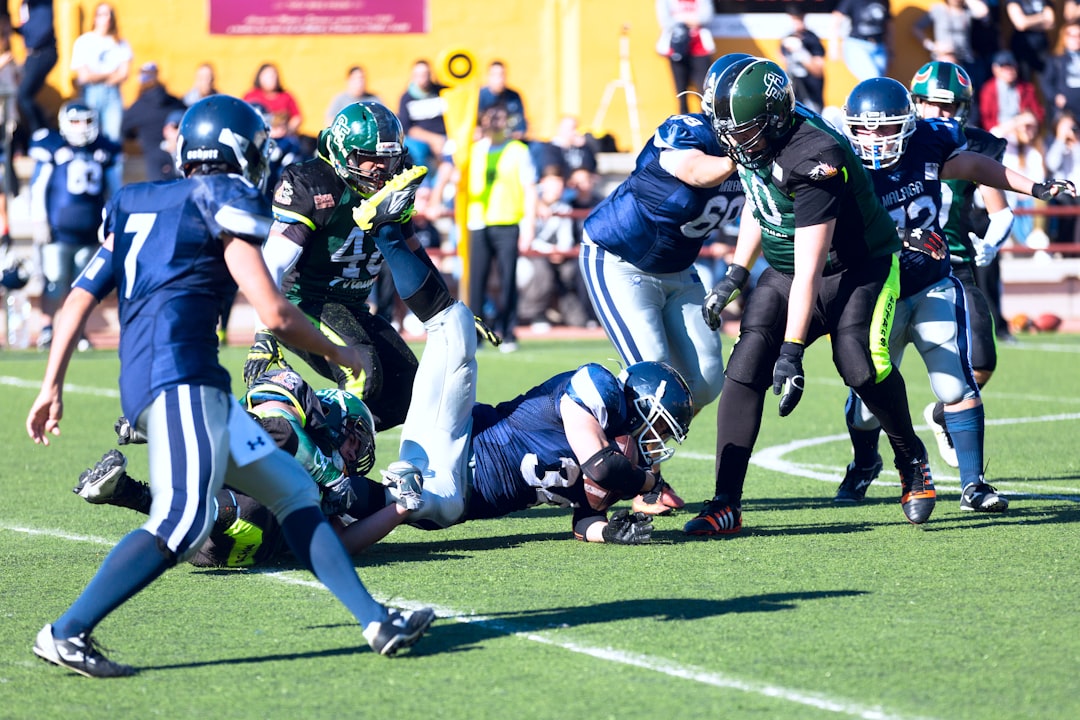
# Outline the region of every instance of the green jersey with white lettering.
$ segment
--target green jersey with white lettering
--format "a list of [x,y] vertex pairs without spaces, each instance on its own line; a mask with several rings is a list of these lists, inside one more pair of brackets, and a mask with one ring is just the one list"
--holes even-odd
[[762,253],[770,265],[778,271],[790,274],[794,272],[794,238],[796,229],[836,220],[824,274],[831,274],[858,264],[868,257],[879,257],[897,252],[902,247],[896,228],[874,193],[872,181],[848,141],[817,114],[797,105],[794,131],[771,165],[758,170],[738,169],[748,203],[762,230]]

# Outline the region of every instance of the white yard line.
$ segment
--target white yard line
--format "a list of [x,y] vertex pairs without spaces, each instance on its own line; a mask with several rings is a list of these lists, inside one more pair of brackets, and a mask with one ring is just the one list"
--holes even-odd
[[[914,716],[901,715],[887,711],[878,706],[868,706],[845,700],[776,685],[747,680],[671,661],[664,658],[628,652],[609,647],[598,647],[581,644],[565,638],[566,631],[538,631],[518,624],[471,614],[450,607],[433,607],[439,618],[475,625],[506,636],[512,636],[606,661],[659,673],[675,678],[720,688],[758,695],[852,717],[870,720],[917,720]],[[0,530],[112,547],[116,541],[88,535],[73,534],[53,529],[41,529],[0,523]],[[296,577],[290,572],[272,571],[251,573],[286,584],[326,590],[318,580]],[[427,606],[422,603],[404,601],[395,597],[391,599],[379,598],[381,602],[390,602],[395,606],[413,610]]]

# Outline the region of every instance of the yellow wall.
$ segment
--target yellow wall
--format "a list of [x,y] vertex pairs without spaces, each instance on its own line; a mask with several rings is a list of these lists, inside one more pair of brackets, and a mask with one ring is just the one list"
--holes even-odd
[[[250,87],[257,67],[266,60],[278,63],[284,86],[295,95],[306,117],[302,130],[312,135],[322,126],[324,110],[331,97],[342,89],[346,69],[355,63],[367,67],[370,87],[395,111],[414,59],[427,58],[435,62],[446,50],[468,49],[477,60],[481,74],[488,61],[499,57],[507,63],[509,84],[523,93],[533,137],[549,138],[561,114],[575,114],[590,128],[609,82],[618,79],[620,32],[627,25],[632,70],[638,103],[640,132],[646,139],[654,126],[677,109],[668,63],[653,51],[658,31],[651,0],[429,0],[430,33],[403,35],[319,36],[210,36],[207,0],[115,0],[121,33],[133,47],[136,60],[123,92],[129,104],[137,92],[138,65],[151,59],[160,65],[162,82],[177,96],[188,90],[196,66],[206,60],[216,65],[220,90],[241,96]],[[73,38],[89,27],[95,2],[56,0],[60,63],[48,81],[55,92],[41,97],[51,104],[71,94],[68,65]],[[892,3],[897,19],[897,60],[891,74],[906,82],[927,57],[910,36],[910,25],[931,0]],[[603,128],[613,133],[622,150],[633,150],[625,92],[617,88],[603,120]],[[829,63],[826,86],[827,102],[840,105],[854,81],[841,62]],[[777,57],[777,40],[719,40],[718,52],[742,52]]]

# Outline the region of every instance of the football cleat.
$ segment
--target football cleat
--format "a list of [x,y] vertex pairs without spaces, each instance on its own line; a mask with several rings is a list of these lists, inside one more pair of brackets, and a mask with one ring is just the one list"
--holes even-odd
[[741,506],[732,505],[724,496],[717,496],[710,500],[705,502],[703,508],[699,514],[685,524],[684,529],[685,534],[704,536],[731,535],[738,533],[741,529]]
[[933,413],[936,403],[930,403],[924,410],[923,415],[924,419],[932,431],[938,446],[939,452],[944,462],[951,467],[958,468],[958,463],[957,454],[951,438],[945,426],[936,422]]
[[971,511],[997,513],[1006,511],[1009,504],[1007,499],[1000,495],[993,486],[982,482],[980,477],[980,482],[969,484],[962,492],[959,508],[963,511]]
[[658,477],[655,485],[650,491],[636,496],[632,502],[632,510],[650,515],[663,515],[668,514],[673,510],[680,509],[685,506],[685,502],[677,494],[666,481]]
[[834,497],[834,503],[853,503],[860,502],[864,499],[866,491],[871,484],[879,475],[883,467],[882,459],[879,454],[871,465],[864,467],[857,467],[854,461],[848,465],[845,475]]
[[32,651],[42,659],[88,677],[102,678],[131,676],[137,672],[133,667],[111,661],[102,654],[101,647],[94,642],[87,633],[64,639],[53,638],[52,627],[49,623],[38,634]]
[[924,460],[916,458],[906,466],[900,468],[902,490],[901,503],[903,511],[909,522],[919,524],[926,522],[929,518],[936,503],[936,493],[929,466]]
[[138,431],[129,421],[126,417],[120,416],[114,424],[114,430],[117,435],[117,444],[122,446],[129,444],[146,444],[147,438]]
[[127,459],[119,450],[112,449],[105,453],[95,466],[83,471],[80,475],[77,485],[73,488],[73,492],[93,504],[101,504],[108,503],[120,490],[125,483]]
[[372,622],[362,631],[372,650],[383,656],[391,656],[401,649],[415,644],[432,623],[435,618],[435,612],[429,608],[423,608],[415,611],[396,610],[391,609],[387,620],[382,622]]

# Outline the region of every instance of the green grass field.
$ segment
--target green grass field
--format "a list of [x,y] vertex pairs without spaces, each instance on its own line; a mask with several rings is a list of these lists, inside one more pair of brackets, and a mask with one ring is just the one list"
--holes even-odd
[[[545,508],[432,533],[404,527],[357,560],[358,573],[378,598],[407,607],[433,605],[441,616],[421,643],[391,661],[371,654],[347,612],[308,573],[288,565],[241,573],[177,567],[104,621],[94,633],[115,659],[141,668],[136,678],[108,681],[87,680],[36,660],[30,650],[35,632],[69,606],[115,541],[142,521],[125,509],[91,506],[70,492],[79,473],[113,445],[118,363],[112,351],[79,354],[72,363],[62,435],[48,448],[35,447],[22,427],[43,370],[43,355],[0,351],[2,462],[0,466],[0,718],[559,718],[951,718],[1080,718],[1080,531],[1080,380],[1080,336],[1031,336],[1001,350],[999,370],[986,391],[988,480],[1010,495],[1012,505],[1004,517],[960,513],[958,474],[930,453],[940,498],[931,522],[917,528],[903,520],[896,474],[887,470],[859,507],[837,507],[830,501],[850,456],[841,414],[845,395],[823,340],[807,352],[807,394],[793,416],[780,419],[772,396],[747,483],[742,534],[719,542],[688,538],[680,528],[712,491],[714,412],[707,407],[664,474],[691,505],[682,514],[658,519],[654,544],[634,548],[573,542],[568,511]],[[487,351],[480,356],[480,400],[497,401],[588,360],[615,365],[609,344],[526,342],[514,356]],[[920,415],[931,396],[921,361],[911,353],[904,366],[917,428],[927,444],[934,442]],[[380,467],[394,455],[398,434],[380,436]],[[146,478],[145,449],[130,451],[130,473]],[[224,360],[239,369],[244,351],[230,348]]]

